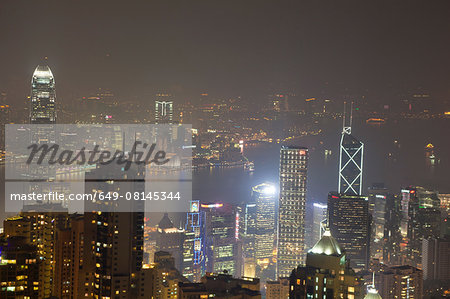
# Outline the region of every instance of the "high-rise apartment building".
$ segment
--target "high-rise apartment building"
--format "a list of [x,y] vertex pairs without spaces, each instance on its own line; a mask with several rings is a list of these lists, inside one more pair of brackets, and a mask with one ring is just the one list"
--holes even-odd
[[32,204],[24,206],[20,214],[24,218],[30,222],[30,237],[29,235],[30,244],[36,246],[38,255],[41,262],[39,269],[39,273],[41,284],[40,292],[38,298],[45,298],[50,297],[54,289],[56,265],[55,254],[56,232],[57,230],[67,228],[69,223],[69,219],[67,209],[64,209],[61,204],[55,203],[43,203],[38,205],[38,210],[36,210],[37,205]]
[[[84,297],[102,298],[106,297],[115,298],[133,298],[139,290],[137,280],[142,267],[143,257],[144,208],[141,201],[117,202],[113,204],[140,205],[133,207],[129,206],[130,211],[143,211],[141,212],[117,211],[118,207],[108,203],[100,208],[96,205],[104,203],[85,203],[85,211],[93,211],[85,214],[84,255],[82,273],[84,280],[79,291]],[[144,183],[145,171],[141,164],[132,164],[129,170],[124,170],[121,165],[109,164],[100,167],[86,174],[85,193],[92,193],[96,190],[101,190],[106,193],[120,191],[123,195],[127,192],[144,192],[145,188]],[[101,208],[108,210],[103,213]]]
[[64,299],[78,298],[82,296],[79,292],[79,282],[82,277],[80,274],[80,270],[83,266],[84,254],[84,216],[74,214],[70,216],[70,224],[66,227],[57,229],[55,233],[54,249],[55,259],[55,268],[53,280],[53,288],[52,292],[53,296]]
[[398,266],[388,267],[378,274],[376,280],[376,285],[382,298],[414,299],[421,299],[423,291],[423,274],[422,270],[416,268],[408,265]]
[[278,227],[277,266],[277,276],[282,277],[286,277],[290,275],[291,271],[299,265],[303,265],[305,260],[305,225],[306,203],[306,185],[307,177],[308,149],[303,147],[289,146],[283,146],[280,151],[280,183]]
[[371,221],[370,217],[367,197],[358,195],[349,195],[334,193],[330,193],[328,197],[328,224],[332,234],[345,250],[347,258],[349,258],[352,266],[355,270],[367,269],[370,252],[370,225]]
[[11,237],[5,238],[0,238],[0,298],[8,299],[23,298],[44,298],[42,290],[43,284],[40,273],[41,260],[38,255],[36,246],[30,245],[25,237]]

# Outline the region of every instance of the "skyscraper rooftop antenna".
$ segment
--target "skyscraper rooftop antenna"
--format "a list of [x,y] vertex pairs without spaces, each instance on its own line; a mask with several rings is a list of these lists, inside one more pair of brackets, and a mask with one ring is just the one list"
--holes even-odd
[[352,100],[351,104],[350,115],[350,119],[349,126],[351,129],[352,125],[352,121],[353,109],[353,103],[354,103]]
[[[344,108],[343,125],[343,134],[351,134],[351,128],[352,116],[352,112],[350,112],[350,121],[349,125],[347,125],[346,108],[347,102],[344,102]],[[353,106],[353,102],[351,105],[351,107]],[[350,109],[352,110],[352,108]]]
[[345,128],[346,122],[346,103],[344,100],[343,113],[343,125],[342,123],[343,128]]

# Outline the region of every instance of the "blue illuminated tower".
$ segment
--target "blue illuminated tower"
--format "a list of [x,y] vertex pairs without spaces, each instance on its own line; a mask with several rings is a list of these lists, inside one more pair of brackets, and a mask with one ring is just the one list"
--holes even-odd
[[185,230],[185,239],[183,247],[183,276],[197,283],[205,273],[205,265],[206,257],[204,252],[205,246],[204,239],[205,227],[205,215],[204,211],[200,211],[200,204],[199,200],[192,200],[190,204],[190,209],[187,215]]
[[345,111],[344,110],[343,129],[340,143],[339,170],[338,193],[352,195],[361,195],[362,191],[363,159],[364,144],[353,136],[351,133],[352,117],[352,113],[350,113],[350,117],[349,124],[346,123]]

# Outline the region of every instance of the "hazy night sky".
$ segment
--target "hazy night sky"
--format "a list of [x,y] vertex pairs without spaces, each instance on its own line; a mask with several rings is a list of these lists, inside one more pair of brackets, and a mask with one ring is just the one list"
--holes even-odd
[[135,98],[144,99],[156,89],[168,88],[188,95],[203,91],[228,96],[243,94],[264,94],[270,87],[292,89],[306,96],[341,96],[348,87],[351,93],[365,93],[376,99],[397,92],[422,87],[440,99],[450,96],[449,78],[450,62],[450,1],[246,1],[197,1],[193,0],[175,1],[45,1],[0,0],[0,91],[7,91],[10,99],[22,100],[29,92],[30,77],[35,67],[46,55],[56,78],[58,96],[63,98],[90,93],[99,87],[110,89],[124,99]]

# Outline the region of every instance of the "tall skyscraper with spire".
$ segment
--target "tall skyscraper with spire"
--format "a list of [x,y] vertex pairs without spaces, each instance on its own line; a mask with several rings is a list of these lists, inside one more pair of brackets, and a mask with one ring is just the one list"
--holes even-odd
[[54,124],[56,120],[56,115],[55,102],[56,98],[54,77],[49,67],[45,65],[38,65],[33,74],[31,84],[32,85],[31,92],[30,115],[30,124]]
[[353,195],[361,195],[362,191],[363,159],[364,144],[352,135],[351,129],[352,123],[352,116],[353,104],[352,106],[348,123],[345,115],[345,111],[344,109],[343,128],[340,144],[339,165],[339,170],[338,193]]
[[305,225],[306,203],[306,185],[307,173],[308,149],[303,147],[289,146],[282,146],[280,153],[280,186],[279,209],[278,234],[277,269],[277,276],[282,277],[288,277],[291,273],[293,269],[300,265],[303,265],[305,260]]

